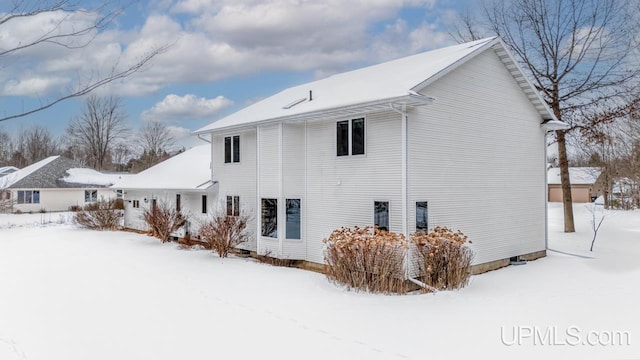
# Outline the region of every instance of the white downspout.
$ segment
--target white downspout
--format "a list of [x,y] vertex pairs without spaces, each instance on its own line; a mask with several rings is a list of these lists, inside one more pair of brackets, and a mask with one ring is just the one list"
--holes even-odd
[[[403,104],[402,109],[398,109],[391,104],[390,105],[390,109],[400,114],[401,116],[401,187],[402,209],[402,233],[408,241],[408,228],[408,157],[408,128],[407,124],[408,120],[408,115],[406,111],[406,108]],[[408,250],[405,255],[404,268],[406,278],[410,279],[409,272],[410,253]]]
[[261,207],[260,186],[260,140],[261,135],[260,126],[259,124],[256,128],[256,212],[255,216],[256,224],[256,251],[258,255],[262,255],[261,252],[261,217],[262,211]]
[[284,246],[283,244],[285,236],[284,232],[286,227],[285,220],[286,202],[284,198],[283,156],[283,137],[284,131],[283,126],[283,122],[281,121],[278,128],[279,132],[278,153],[279,151],[279,174],[278,195],[280,206],[278,206],[277,220],[278,248],[278,257],[281,258],[283,257],[283,250]]

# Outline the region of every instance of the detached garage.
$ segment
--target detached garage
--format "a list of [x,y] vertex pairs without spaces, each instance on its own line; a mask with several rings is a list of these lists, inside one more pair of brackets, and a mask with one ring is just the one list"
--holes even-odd
[[[598,180],[601,173],[601,169],[596,167],[571,167],[569,170],[572,198],[573,202],[580,203],[592,202],[592,199],[602,194],[598,184]],[[548,202],[562,202],[563,195],[559,168],[550,168],[547,173],[548,189]]]

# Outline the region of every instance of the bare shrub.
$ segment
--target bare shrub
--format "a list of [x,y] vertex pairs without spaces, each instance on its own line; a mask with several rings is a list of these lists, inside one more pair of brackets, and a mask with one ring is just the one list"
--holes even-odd
[[468,237],[460,231],[454,231],[446,227],[441,227],[437,226],[429,232],[417,232],[411,235],[411,242],[416,245],[419,254],[421,258],[421,273],[423,274],[421,278],[424,283],[436,289],[443,290],[459,289],[467,285],[470,277],[470,268],[473,257],[473,251],[465,245],[468,241]]
[[247,241],[249,236],[247,229],[247,225],[250,219],[249,216],[243,213],[237,216],[233,216],[221,213],[216,213],[208,217],[202,224],[198,234],[201,240],[209,244],[210,248],[216,252],[222,258],[227,257],[230,251],[237,246]]
[[150,230],[151,235],[160,239],[164,243],[168,241],[172,233],[174,232],[186,224],[187,220],[180,210],[177,210],[175,205],[168,202],[159,201],[154,203],[149,209],[145,209],[142,216],[144,220],[147,224]]
[[408,248],[408,243],[403,235],[367,226],[363,228],[358,227],[335,229],[329,237],[323,240],[327,247],[325,254],[325,260],[328,265],[327,270],[327,277],[333,282],[346,285],[350,288],[377,293],[405,293],[409,290],[404,277],[404,256]]
[[100,200],[96,202],[89,204],[82,208],[74,214],[73,219],[74,222],[85,228],[96,230],[113,230],[120,227],[120,222],[124,215],[123,211],[117,207],[115,200]]

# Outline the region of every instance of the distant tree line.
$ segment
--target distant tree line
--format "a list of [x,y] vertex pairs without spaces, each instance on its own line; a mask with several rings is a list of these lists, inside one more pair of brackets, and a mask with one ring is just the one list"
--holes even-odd
[[75,160],[87,166],[100,171],[118,171],[139,172],[168,158],[173,154],[183,151],[174,149],[175,141],[165,123],[158,121],[146,122],[138,131],[133,131],[127,122],[127,115],[122,105],[121,99],[117,97],[104,97],[90,96],[86,100],[78,116],[70,119],[64,134],[60,136],[53,135],[50,130],[40,125],[24,126],[12,133],[0,127],[0,167],[5,166],[25,167],[50,156],[61,155]]

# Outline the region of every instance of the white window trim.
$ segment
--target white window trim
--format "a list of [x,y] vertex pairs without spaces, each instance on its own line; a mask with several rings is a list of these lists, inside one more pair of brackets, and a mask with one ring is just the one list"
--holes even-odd
[[[236,162],[232,161],[234,160],[234,137],[238,137],[240,143],[239,148],[239,152],[241,155],[242,151],[241,147],[242,141],[242,135],[238,133],[235,134],[223,135],[222,140],[223,138],[222,142],[223,152],[222,150],[223,158],[223,164],[226,166],[232,165],[239,164],[242,162],[242,156],[240,156],[240,160]],[[230,138],[231,140],[230,158],[231,160],[230,162],[226,162],[226,138]]]
[[375,203],[378,202],[387,202],[388,204],[388,211],[389,217],[388,215],[389,229],[387,229],[387,231],[391,231],[392,225],[392,201],[384,199],[375,199],[372,203],[372,208],[373,210],[371,216],[371,220],[372,219],[371,223],[375,228]]
[[[365,157],[368,153],[367,143],[369,135],[368,136],[369,127],[366,114],[359,116],[355,116],[348,118],[343,118],[333,122],[334,154],[335,158],[343,159]],[[352,131],[353,121],[358,119],[364,119],[365,132],[364,133],[364,154],[352,155]],[[337,153],[337,124],[344,121],[348,121],[348,155],[344,155],[340,156]]]

